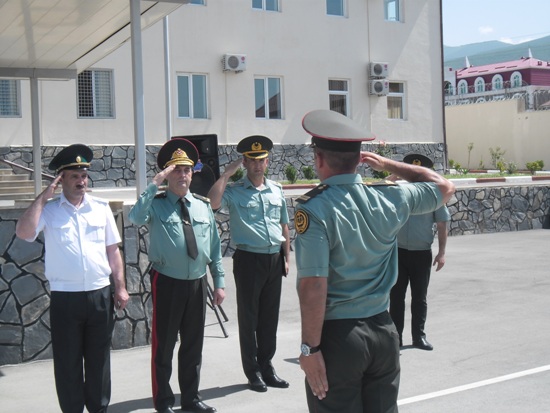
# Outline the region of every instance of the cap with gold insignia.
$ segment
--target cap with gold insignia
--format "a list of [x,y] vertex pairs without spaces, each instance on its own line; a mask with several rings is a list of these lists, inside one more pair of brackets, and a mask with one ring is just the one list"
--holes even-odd
[[404,157],[403,161],[404,163],[416,165],[431,168],[433,167],[433,163],[432,160],[425,156],[420,154],[409,154]]
[[305,131],[312,135],[311,142],[313,146],[331,151],[342,152],[351,152],[360,151],[362,141],[369,141],[375,139],[374,135],[369,131],[365,129],[349,118],[337,112],[330,110],[315,110],[306,114],[302,121],[302,125]]
[[93,151],[88,146],[81,144],[73,144],[63,149],[53,158],[48,167],[51,170],[55,171],[56,174],[67,169],[85,169],[89,168],[93,157]]
[[258,135],[253,135],[245,138],[240,141],[237,146],[237,151],[245,156],[245,157],[255,159],[262,159],[267,157],[269,152],[273,147],[273,142],[268,138],[264,136]]
[[160,149],[157,158],[157,164],[160,169],[163,170],[169,166],[174,165],[194,166],[197,162],[199,158],[198,152],[194,144],[187,139],[179,138],[173,138],[165,143]]

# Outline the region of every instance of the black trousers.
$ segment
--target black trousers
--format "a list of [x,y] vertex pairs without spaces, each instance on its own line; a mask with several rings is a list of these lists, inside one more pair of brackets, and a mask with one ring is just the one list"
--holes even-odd
[[390,314],[401,338],[404,329],[405,307],[405,303],[407,288],[410,282],[411,296],[411,334],[414,342],[415,341],[425,337],[425,326],[427,315],[427,295],[432,263],[432,250],[423,250],[415,251],[398,248],[398,260],[399,264],[397,281],[391,291],[390,298]]
[[233,269],[236,287],[241,358],[244,372],[248,379],[252,379],[258,372],[265,376],[275,375],[275,371],[271,362],[276,352],[276,339],[279,315],[283,270],[283,261],[281,253],[269,254],[261,254],[237,250],[233,257]]
[[57,394],[62,413],[82,413],[85,406],[90,413],[106,412],[111,396],[110,349],[114,320],[113,303],[110,286],[98,290],[83,292],[63,292],[51,291],[50,315],[54,370]]
[[178,378],[181,395],[181,405],[187,405],[201,400],[199,392],[200,372],[202,361],[206,300],[206,276],[196,280],[178,280],[151,270],[151,285],[153,297],[152,356],[152,388],[154,405],[155,409],[160,410],[174,406],[175,398],[169,382],[171,377],[173,352],[179,332],[180,340],[180,345],[178,353]]
[[306,379],[305,383],[308,406],[311,413],[398,413],[397,401],[400,377],[399,347],[397,332],[388,313],[385,311],[372,317],[361,319],[328,320],[324,322],[321,340],[321,349],[325,363],[329,388],[326,399],[320,400],[314,396]]

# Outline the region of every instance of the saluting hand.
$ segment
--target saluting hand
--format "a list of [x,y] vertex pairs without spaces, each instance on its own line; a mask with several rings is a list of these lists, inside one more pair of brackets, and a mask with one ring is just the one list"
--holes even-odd
[[386,162],[384,161],[388,158],[385,158],[372,152],[366,152],[362,151],[360,155],[360,163],[367,163],[370,167],[376,171],[381,171],[385,170]]
[[231,176],[239,169],[244,159],[240,158],[227,165],[225,169],[225,173]]
[[176,165],[171,165],[166,168],[157,174],[152,180],[153,183],[158,187],[160,187],[165,180],[168,175],[174,170],[175,166]]

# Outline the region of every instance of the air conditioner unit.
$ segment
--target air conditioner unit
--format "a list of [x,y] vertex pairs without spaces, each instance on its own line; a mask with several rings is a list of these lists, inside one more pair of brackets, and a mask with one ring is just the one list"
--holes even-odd
[[388,81],[384,79],[377,79],[375,80],[370,80],[369,83],[369,94],[374,95],[383,96],[388,94],[389,92],[389,81]]
[[388,76],[388,63],[382,62],[371,62],[369,65],[369,76],[372,78],[384,78]]
[[242,54],[225,54],[222,60],[223,70],[226,71],[242,72],[242,71],[246,70],[246,61],[247,63],[246,55]]

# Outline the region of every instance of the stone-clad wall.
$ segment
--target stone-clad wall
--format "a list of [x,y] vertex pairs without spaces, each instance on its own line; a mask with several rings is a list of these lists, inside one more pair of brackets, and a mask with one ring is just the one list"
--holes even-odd
[[[50,335],[48,284],[44,276],[44,244],[41,235],[33,244],[15,238],[15,224],[23,211],[19,209],[0,209],[0,270],[0,365],[52,358]],[[474,234],[525,230],[541,228],[550,208],[549,186],[533,185],[502,187],[459,188],[448,204],[452,217],[450,225],[450,235]],[[124,311],[118,312],[112,346],[116,349],[145,345],[150,342],[151,322],[151,296],[150,281],[146,271],[148,265],[147,254],[149,239],[147,228],[143,226],[138,228],[130,224],[126,218],[130,207],[125,205],[123,212],[116,213],[117,224],[123,235],[122,253],[125,264],[127,285],[131,300]],[[217,217],[222,239],[223,254],[229,257],[232,253],[227,215],[218,212]],[[287,199],[290,218],[294,215],[295,199]],[[294,223],[290,221],[291,236],[294,240]]]
[[[132,187],[136,186],[135,175],[135,155],[134,146],[91,146],[94,155],[89,172],[89,187]],[[276,144],[272,151],[268,173],[270,179],[281,181],[287,179],[284,170],[289,165],[293,165],[297,170],[299,180],[303,177],[302,169],[306,166],[313,166],[313,153],[308,145],[284,145]],[[393,159],[400,161],[407,153],[422,153],[434,160],[436,170],[443,171],[443,144],[426,144],[406,144],[394,145],[388,144],[386,148]],[[0,147],[0,157],[6,160],[28,168],[34,168],[32,147]],[[225,165],[242,156],[236,152],[236,145],[219,145],[218,150],[219,164],[222,172]],[[149,180],[158,172],[156,165],[156,159],[160,145],[147,145],[146,150],[146,175]],[[43,172],[53,174],[47,167],[53,158],[62,148],[49,146],[41,148]],[[379,143],[364,143],[362,149],[374,151],[379,147]],[[359,165],[358,172],[365,176],[371,176],[371,170],[363,165]],[[19,168],[14,168],[14,173],[27,173]]]

